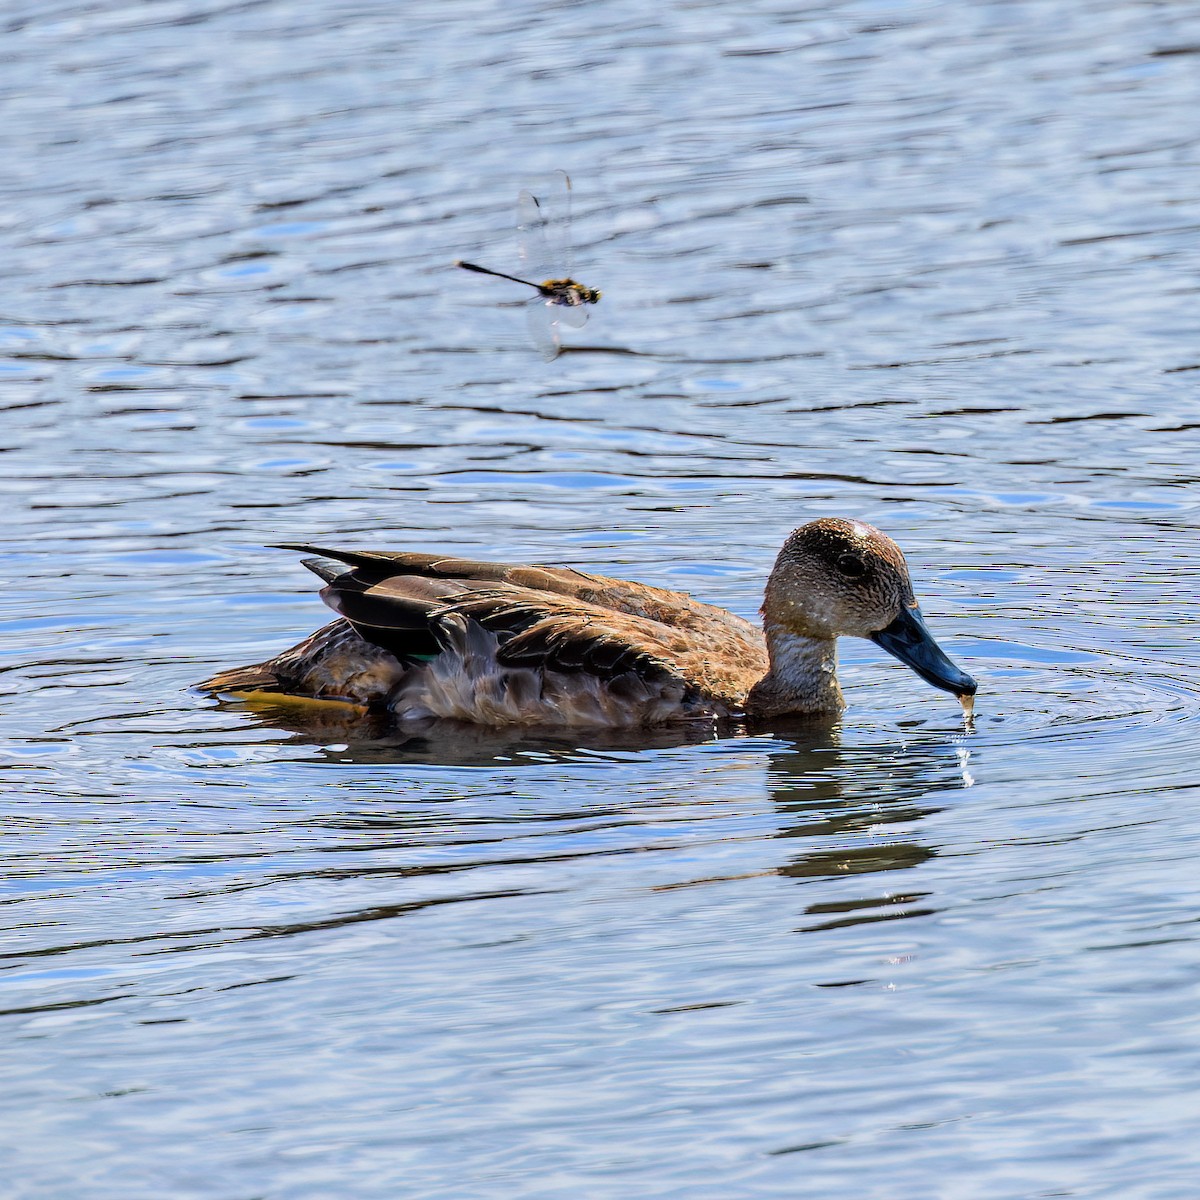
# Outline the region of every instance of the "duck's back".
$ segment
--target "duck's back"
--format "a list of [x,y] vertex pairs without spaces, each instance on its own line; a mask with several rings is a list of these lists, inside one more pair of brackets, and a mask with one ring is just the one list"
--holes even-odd
[[222,691],[277,691],[388,707],[400,718],[436,717],[490,724],[642,725],[707,716],[725,717],[739,710],[750,687],[767,671],[766,651],[760,631],[744,619],[680,593],[558,567],[509,565],[415,553],[342,551],[310,546],[290,546],[322,556],[305,563],[327,582],[321,597],[342,617],[274,660],[216,676],[203,686]]

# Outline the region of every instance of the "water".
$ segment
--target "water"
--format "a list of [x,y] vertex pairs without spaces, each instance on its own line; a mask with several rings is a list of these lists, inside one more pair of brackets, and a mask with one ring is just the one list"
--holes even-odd
[[[0,1146],[12,1197],[830,1197],[1195,1197],[1197,1170],[1200,710],[1194,618],[1197,334],[1199,23],[1189,6],[1106,2],[809,5],[300,2],[12,3],[6,8],[0,207],[0,459],[7,589],[0,624],[4,871]],[[791,526],[830,512],[878,523],[906,548],[930,626],[981,686],[974,734],[954,704],[864,642],[843,646],[847,716],[832,733],[792,728],[696,744],[670,737],[424,737],[215,703],[188,688],[213,670],[275,653],[325,619],[308,573],[269,542],[317,540],[571,563],[680,588],[752,616],[777,546]],[[561,168],[575,181],[576,269],[605,299],[553,364],[527,346],[521,309],[452,268],[459,256],[514,268],[516,191]]]

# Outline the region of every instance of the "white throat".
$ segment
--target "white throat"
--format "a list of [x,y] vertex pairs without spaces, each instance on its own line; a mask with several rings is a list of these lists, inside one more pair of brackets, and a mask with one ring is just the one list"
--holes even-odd
[[836,679],[836,639],[811,637],[797,634],[780,624],[768,623],[764,627],[770,664],[769,673],[753,688],[748,701],[748,709],[759,715],[839,711],[842,706],[842,695]]
[[770,673],[784,688],[801,693],[823,693],[836,686],[836,640],[810,637],[794,633],[782,626],[768,625],[765,631],[770,663]]

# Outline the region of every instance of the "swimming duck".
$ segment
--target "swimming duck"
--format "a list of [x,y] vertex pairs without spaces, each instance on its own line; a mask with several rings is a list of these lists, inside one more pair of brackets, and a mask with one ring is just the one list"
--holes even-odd
[[840,634],[869,638],[936,687],[966,698],[975,695],[976,682],[947,659],[923,623],[902,551],[886,534],[858,520],[822,517],[787,537],[766,585],[762,629],[723,609],[698,602],[686,594],[554,566],[505,565],[422,553],[328,549],[299,543],[280,546],[320,556],[303,562],[326,582],[320,596],[340,617],[272,660],[218,673],[199,687],[210,691],[333,700],[389,711],[397,720],[438,718],[490,725],[635,727],[690,720],[836,714],[845,704],[836,677],[836,639]]

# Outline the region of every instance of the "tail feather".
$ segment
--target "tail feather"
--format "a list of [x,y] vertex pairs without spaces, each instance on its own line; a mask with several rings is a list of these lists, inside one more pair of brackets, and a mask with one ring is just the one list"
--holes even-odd
[[199,689],[212,692],[283,692],[283,686],[278,676],[267,663],[263,663],[225,670],[196,685]]
[[263,662],[221,671],[197,686],[210,692],[235,694],[243,698],[253,695],[305,697],[369,706],[382,706],[410,667],[388,651],[363,639],[346,621],[340,619],[329,623],[283,653]]

